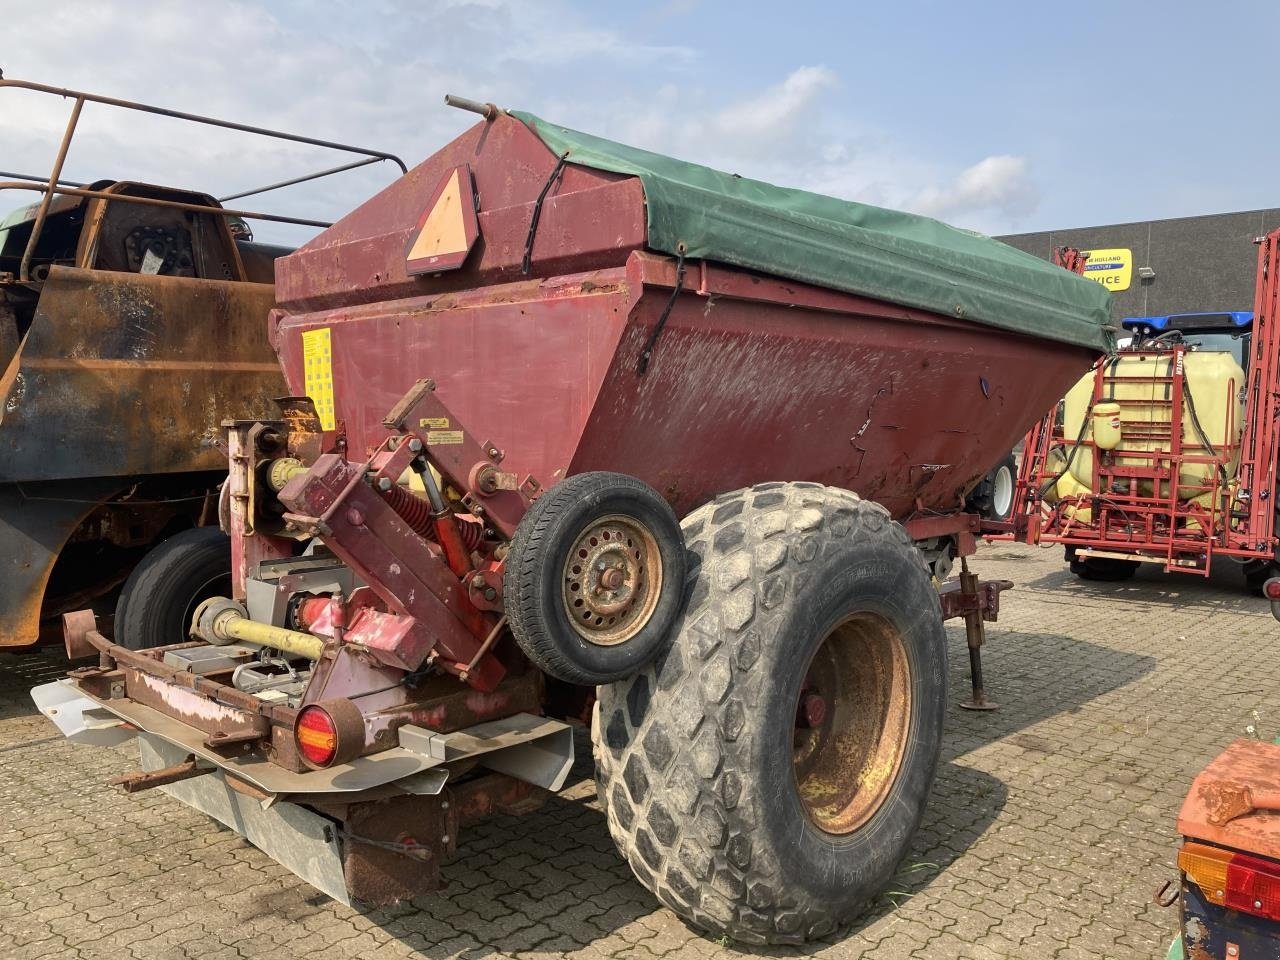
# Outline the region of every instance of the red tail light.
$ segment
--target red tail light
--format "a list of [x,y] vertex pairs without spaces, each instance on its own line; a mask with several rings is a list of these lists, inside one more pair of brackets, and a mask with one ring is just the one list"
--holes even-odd
[[1264,583],[1263,590],[1264,595],[1268,600],[1275,601],[1280,600],[1280,577],[1274,577],[1269,579]]
[[1227,908],[1275,920],[1280,919],[1280,864],[1241,854],[1234,854],[1228,866],[1225,904]]
[[309,766],[321,768],[348,762],[361,754],[365,746],[365,734],[364,719],[358,708],[350,700],[335,699],[305,706],[297,713],[293,736],[300,755]]
[[318,767],[326,767],[331,764],[337,752],[337,731],[332,719],[327,712],[316,706],[310,706],[303,709],[298,715],[295,727],[295,738],[299,751],[307,762]]
[[1280,921],[1280,863],[1201,844],[1187,842],[1179,853],[1179,867],[1199,888],[1207,901],[1244,913]]

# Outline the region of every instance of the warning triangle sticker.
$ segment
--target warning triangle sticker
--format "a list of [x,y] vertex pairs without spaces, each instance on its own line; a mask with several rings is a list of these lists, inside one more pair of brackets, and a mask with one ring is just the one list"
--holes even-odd
[[428,203],[406,250],[406,268],[409,275],[445,272],[461,267],[479,235],[475,206],[475,198],[469,166],[463,165],[448,171],[441,180]]

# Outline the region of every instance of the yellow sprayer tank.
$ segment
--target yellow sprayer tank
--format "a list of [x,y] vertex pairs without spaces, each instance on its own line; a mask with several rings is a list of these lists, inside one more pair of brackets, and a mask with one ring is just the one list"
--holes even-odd
[[[1058,481],[1055,492],[1060,498],[1087,493],[1092,488],[1096,446],[1100,450],[1143,451],[1168,451],[1170,444],[1172,406],[1170,377],[1178,356],[1183,357],[1184,395],[1182,414],[1182,444],[1184,455],[1220,455],[1229,447],[1231,456],[1226,466],[1227,480],[1234,479],[1239,460],[1244,414],[1244,372],[1231,353],[1216,351],[1122,353],[1105,361],[1104,366],[1080,379],[1065,397],[1063,436],[1073,445],[1087,416],[1082,442],[1071,458],[1069,468]],[[1180,497],[1194,500],[1208,496],[1193,487],[1212,485],[1216,468],[1212,463],[1184,463],[1179,473]],[[1140,467],[1152,464],[1148,457],[1115,455],[1115,465]],[[1097,376],[1103,378],[1100,401],[1090,409]],[[1207,451],[1192,418],[1191,403],[1205,438],[1215,450]],[[1149,496],[1154,494],[1152,480],[1140,481],[1139,494]],[[1163,482],[1157,496],[1168,497],[1168,484]]]

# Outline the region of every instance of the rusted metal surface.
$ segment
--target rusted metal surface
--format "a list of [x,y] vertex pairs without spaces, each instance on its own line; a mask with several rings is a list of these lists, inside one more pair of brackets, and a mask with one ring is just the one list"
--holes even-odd
[[[304,391],[301,334],[326,327],[331,336],[333,389],[352,455],[364,456],[389,433],[375,411],[390,409],[424,372],[437,382],[437,394],[469,436],[485,438],[504,452],[503,469],[550,483],[571,473],[602,468],[632,474],[658,489],[681,515],[717,493],[782,476],[837,485],[881,502],[899,519],[918,511],[957,512],[963,493],[985,474],[994,449],[1012,447],[1025,426],[1027,411],[1050,406],[1090,359],[1086,352],[832,292],[707,266],[677,301],[647,376],[635,377],[635,361],[674,284],[674,268],[667,259],[636,252],[624,266],[534,283],[525,281],[434,295],[424,292],[400,301],[277,316],[277,342],[291,391]],[[298,260],[281,260],[281,278],[296,274]],[[471,335],[454,335],[461,323]],[[451,276],[470,276],[471,266]]]
[[965,592],[960,579],[946,581],[939,589],[939,597],[944,619],[962,617],[971,612],[977,612],[985,622],[996,622],[999,613],[1001,592],[1013,588],[1013,582],[1006,580],[977,580],[973,591]]
[[[82,184],[62,179],[61,168],[84,108],[101,105],[356,154],[356,161],[239,193],[243,197],[386,160],[405,170],[403,162],[388,153],[38,83],[0,78],[0,89],[15,88],[71,100],[70,116],[48,177],[1,174],[0,192],[37,191],[40,199],[13,222],[27,233],[10,231],[0,257],[0,554],[12,563],[0,578],[0,646],[28,645],[40,638],[41,622],[104,594],[124,580],[138,555],[110,556],[114,577],[55,566],[69,538],[95,515],[93,507],[143,477],[225,470],[225,461],[216,446],[220,418],[233,412],[266,417],[269,398],[281,394],[279,369],[265,339],[264,320],[271,303],[272,259],[285,250],[246,242],[228,226],[229,216],[325,226],[325,221],[226,208],[208,194],[123,181]],[[185,513],[174,529],[200,523],[201,503],[182,492],[173,495],[182,508],[155,503],[134,514],[144,528],[164,527],[178,513]],[[25,513],[11,510],[9,501],[30,498],[41,504]],[[120,477],[115,487],[100,478]]]
[[[127,696],[135,702],[148,706],[207,734],[206,745],[212,749],[259,740],[269,736],[270,723],[267,717],[258,712],[245,710],[245,705],[235,705],[219,702],[218,697],[178,685],[171,679],[162,679],[131,667],[123,667]],[[255,698],[255,705],[264,704]]]
[[0,451],[0,483],[225,469],[225,455],[215,444],[225,412],[236,410],[266,418],[274,412],[272,398],[281,392],[278,370],[266,340],[263,319],[273,299],[270,285],[93,271],[56,266],[49,274],[19,358],[0,378]]
[[[63,549],[69,540],[102,503],[123,490],[120,479],[93,478],[85,480],[68,480],[32,485],[0,484],[0,647],[31,645],[40,638],[46,587]],[[4,430],[0,424],[0,452],[3,448]],[[13,464],[6,456],[0,456],[0,463]]]
[[[128,196],[113,196],[110,192],[86,188],[70,187],[53,187],[53,195],[92,200],[109,200],[186,213],[197,213],[217,210],[219,215],[323,228],[332,225],[325,221],[216,206],[206,203],[157,198],[150,199]],[[43,191],[49,194],[48,187],[17,181],[0,181],[0,190]],[[19,277],[23,283],[40,277],[31,275],[29,258],[20,270]],[[37,212],[36,235],[45,222]],[[41,207],[45,206],[42,200]]]
[[833,836],[847,836],[862,826],[878,810],[894,784],[910,738],[911,680],[903,638],[889,622],[873,614],[860,614],[838,625],[816,650],[806,672],[798,700],[792,743],[792,760],[798,794],[807,817],[816,828]]
[[545,801],[547,792],[522,781],[500,774],[489,774],[449,787],[437,796],[403,796],[341,806],[321,806],[317,809],[340,818],[343,842],[344,872],[350,897],[368,906],[384,906],[437,890],[440,886],[440,866],[456,852],[458,829],[498,813],[517,815],[533,811]]
[[[59,186],[62,167],[85,103],[94,103],[121,109],[168,117],[195,124],[223,128],[270,138],[359,154],[364,160],[242,192],[240,196],[255,194],[351,169],[369,162],[388,160],[397,164],[402,172],[406,171],[405,164],[392,154],[209,117],[76,90],[72,90],[21,80],[0,78],[0,89],[15,88],[72,100],[72,107],[50,175],[42,186],[36,187],[24,182],[0,184],[0,188],[41,189],[43,193],[32,232],[22,255],[18,278],[22,282],[29,280],[32,257],[39,244],[48,209],[56,193],[90,197],[94,191]],[[232,215],[322,226],[326,223],[282,216],[228,211]],[[205,207],[186,207],[190,210],[209,209]],[[160,201],[172,206],[174,201]]]
[[430,677],[416,693],[415,701],[386,712],[402,721],[439,732],[451,732],[473,726],[478,723],[519,713],[541,713],[544,684],[542,673],[529,669],[520,674],[506,676],[493,692],[485,692],[460,686],[454,678],[447,676]]
[[[296,711],[284,705],[270,703],[204,676],[179,669],[163,662],[166,651],[204,645],[199,643],[184,643],[138,651],[129,650],[112,642],[95,629],[83,634],[83,638],[110,662],[98,668],[85,668],[72,672],[71,676],[81,683],[91,683],[96,675],[121,669],[123,676],[134,675],[135,686],[127,691],[130,697],[143,677],[193,692],[212,704],[263,717],[291,728]],[[152,698],[157,702],[165,702],[163,696],[158,693]],[[117,696],[127,695],[123,685]],[[164,713],[167,708],[157,706]]]
[[[414,671],[433,650],[439,650],[439,665],[456,673],[469,668],[479,647],[492,629],[497,617],[472,607],[465,588],[445,563],[374,488],[361,482],[363,466],[354,465],[334,453],[319,458],[311,471],[288,482],[279,499],[298,514],[316,518],[316,531],[332,551],[362,578],[396,616],[413,620],[385,644],[366,638],[365,645],[386,664]],[[489,655],[468,670],[468,682],[482,690],[493,690],[505,671],[497,659]]]
[[214,771],[212,767],[198,763],[195,757],[189,755],[186,760],[171,766],[152,771],[139,771],[112,777],[107,781],[109,785],[120,786],[125,793],[135,793],[208,774]]
[[1273,859],[1280,860],[1280,745],[1241,738],[1234,742],[1197,775],[1179,813],[1178,830],[1183,836]]
[[994,711],[999,706],[986,698],[981,656],[981,650],[985,642],[985,622],[994,622],[998,619],[1000,592],[1013,586],[1011,581],[980,581],[977,575],[969,570],[966,556],[961,557],[961,575],[955,580],[949,581],[940,588],[939,594],[944,620],[957,616],[964,619],[971,678],[971,699],[958,703],[961,708],[974,711]]
[[657,542],[646,526],[632,517],[612,516],[602,518],[582,533],[567,552],[562,579],[562,599],[567,619],[581,638],[592,644],[607,646],[623,643],[635,636],[648,622],[661,592],[664,572]]
[[457,809],[442,795],[433,797],[405,796],[352,805],[348,810],[342,826],[344,874],[349,896],[355,901],[372,906],[388,905],[439,889],[441,863],[456,850]]
[[64,646],[68,659],[73,660],[94,655],[99,651],[87,638],[89,631],[96,629],[96,618],[92,610],[83,609],[64,614],[62,618],[63,626]]
[[1202,795],[1208,814],[1208,822],[1215,826],[1221,826],[1232,820],[1255,812],[1280,811],[1280,791],[1266,792],[1241,783],[1218,782],[1205,785]]
[[1195,884],[1184,878],[1181,883],[1180,928],[1186,960],[1249,960],[1280,956],[1280,925],[1267,918],[1250,916],[1240,911],[1228,909],[1210,902]]
[[[292,733],[297,711],[288,705],[267,702],[211,677],[183,671],[163,662],[165,652],[200,645],[189,643],[135,652],[112,643],[95,629],[85,629],[85,617],[73,619],[71,628],[77,641],[98,651],[104,659],[102,665],[73,671],[71,675],[90,695],[102,700],[127,697],[205,734],[203,745],[211,750],[243,753],[247,748],[264,753],[274,762],[297,773],[306,768],[293,743]],[[483,722],[520,713],[541,714],[544,688],[543,676],[534,669],[508,675],[490,692],[459,686],[456,679],[446,675],[427,676],[410,690],[392,681],[400,675],[373,664],[367,676],[352,674],[350,667],[334,673],[326,661],[317,667],[322,679],[314,684],[314,699],[355,696],[368,713],[368,739],[363,752],[369,755],[396,745],[395,731],[403,724],[412,724],[442,733],[461,730]]]
[[[696,262],[690,264],[646,377],[635,376],[637,359],[677,283],[673,260],[644,253],[644,198],[638,180],[567,165],[543,206],[531,262],[537,283],[517,279],[533,206],[559,160],[521,122],[500,113],[453,142],[299,252],[279,261],[276,338],[291,389],[304,392],[301,335],[309,329],[330,329],[333,391],[354,457],[365,455],[387,434],[375,411],[390,408],[419,376],[434,378],[439,399],[470,436],[489,440],[505,452],[503,469],[550,484],[571,473],[604,468],[634,475],[657,488],[681,515],[720,492],[783,476],[838,485],[883,503],[899,519],[917,511],[954,513],[999,450],[1012,448],[1032,411],[1048,408],[1092,359],[1092,353],[842,293]],[[444,174],[468,163],[480,198],[480,243],[460,270],[411,278],[404,262],[405,245]]]
[[227,461],[229,468],[220,506],[220,523],[231,539],[232,555],[232,593],[235,600],[244,600],[248,572],[262,562],[291,556],[293,541],[287,538],[259,535],[258,530],[265,518],[261,514],[264,500],[256,495],[259,463],[280,455],[284,448],[281,439],[285,428],[283,422],[236,420],[223,422],[227,430]]

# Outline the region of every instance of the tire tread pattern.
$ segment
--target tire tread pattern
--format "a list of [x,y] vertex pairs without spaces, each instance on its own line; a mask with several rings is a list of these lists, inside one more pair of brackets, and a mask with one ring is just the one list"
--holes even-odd
[[[564,529],[572,507],[611,493],[630,492],[638,498],[657,498],[656,494],[642,481],[624,474],[604,472],[590,472],[576,475],[552,487],[538,499],[517,529],[511,542],[504,578],[504,610],[511,630],[523,652],[537,669],[567,682],[588,685],[600,682],[567,656],[541,612],[540,559],[547,555],[551,544],[572,532]],[[669,516],[672,531],[676,529],[676,520],[666,502],[656,499]]]
[[[804,587],[813,558],[841,541],[871,539],[914,551],[911,540],[883,507],[846,490],[805,483],[768,483],[723,495],[692,513],[682,523],[689,562],[681,637],[636,677],[601,688],[593,737],[598,789],[612,836],[636,875],[666,906],[696,925],[746,943],[798,943],[828,934],[839,920],[785,888],[766,845],[756,842],[759,802],[741,776],[752,731],[752,706],[770,679],[762,649],[773,642],[771,609]],[[744,762],[726,763],[726,757],[736,753]]]

